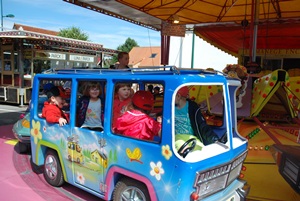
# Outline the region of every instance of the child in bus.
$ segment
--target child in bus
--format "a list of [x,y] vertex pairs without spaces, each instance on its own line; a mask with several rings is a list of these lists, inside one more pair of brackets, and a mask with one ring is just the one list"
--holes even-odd
[[118,57],[118,62],[114,65],[109,67],[112,69],[127,69],[129,68],[128,63],[129,65],[129,54],[126,52],[119,52]]
[[138,91],[133,95],[131,105],[129,105],[126,112],[122,116],[117,119],[116,126],[114,131],[117,133],[136,138],[140,139],[149,140],[153,140],[156,135],[160,137],[161,133],[161,117],[158,117],[156,121],[147,114],[152,110],[154,102],[154,98],[150,91]]
[[197,137],[204,145],[208,145],[213,143],[219,140],[218,136],[206,122],[197,103],[189,99],[189,90],[187,86],[185,86],[179,89],[175,97],[175,134],[189,134]]
[[44,106],[42,110],[42,117],[46,119],[47,122],[52,123],[59,123],[60,126],[62,126],[68,123],[69,121],[69,116],[62,110],[64,101],[63,102],[63,98],[60,96],[62,95],[58,87],[57,86],[53,86],[53,87],[46,91],[47,97],[48,99],[49,100],[44,102]]
[[132,94],[131,84],[129,83],[119,83],[115,85],[115,93],[113,105],[113,127],[115,127],[115,125],[117,118],[121,116],[125,111],[128,104],[130,103]]
[[78,108],[77,109],[78,113],[77,118],[77,123],[79,127],[97,131],[102,132],[100,131],[103,131],[102,121],[103,123],[102,101],[100,97],[101,93],[101,87],[99,82],[94,81],[92,82],[87,83],[83,91],[83,95],[79,100]]

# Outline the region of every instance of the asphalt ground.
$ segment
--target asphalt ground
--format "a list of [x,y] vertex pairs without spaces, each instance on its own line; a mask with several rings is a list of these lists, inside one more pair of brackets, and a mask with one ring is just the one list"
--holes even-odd
[[0,126],[14,124],[15,122],[19,120],[21,114],[25,112],[27,108],[27,105],[21,106],[5,104],[0,104]]
[[0,104],[0,178],[0,200],[7,201],[29,201],[33,200],[38,201],[64,201],[68,200],[79,201],[101,201],[101,199],[90,194],[67,183],[60,188],[56,188],[48,184],[43,177],[43,168],[36,169],[33,165],[32,167],[30,151],[24,154],[19,152],[18,142],[15,138],[12,132],[12,128],[14,123],[19,120],[21,114],[25,112],[27,107],[26,106],[22,107],[14,105],[4,104]]

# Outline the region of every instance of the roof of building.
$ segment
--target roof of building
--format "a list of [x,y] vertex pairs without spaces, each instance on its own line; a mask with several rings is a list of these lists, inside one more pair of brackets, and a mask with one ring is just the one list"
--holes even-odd
[[94,52],[98,51],[113,54],[117,53],[118,51],[112,49],[104,48],[102,44],[86,41],[68,38],[57,36],[58,32],[28,26],[19,24],[14,24],[13,30],[9,31],[4,31],[0,32],[0,36],[3,40],[8,39],[15,39],[17,38],[22,39],[26,39],[27,43],[30,43],[43,46],[47,46],[46,49],[56,49],[62,51],[83,52],[89,51]]
[[138,67],[153,66],[157,66],[161,65],[161,47],[157,46],[153,47],[133,47],[131,51],[129,52],[129,56],[130,60],[129,65],[133,67]]
[[14,23],[13,29],[19,30],[21,31],[25,31],[36,32],[38,33],[50,35],[57,36],[59,32],[54,31],[50,30],[48,30],[40,28],[30,26],[19,24]]

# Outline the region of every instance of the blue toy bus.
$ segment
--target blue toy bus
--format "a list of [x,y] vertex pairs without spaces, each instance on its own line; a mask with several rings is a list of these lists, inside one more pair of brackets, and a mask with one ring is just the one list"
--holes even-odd
[[[34,77],[30,114],[31,151],[33,163],[38,166],[44,166],[44,176],[47,182],[54,186],[60,186],[67,182],[105,200],[113,200],[118,201],[125,200],[162,201],[205,200],[230,201],[245,200],[250,188],[248,184],[240,178],[244,160],[247,154],[247,140],[240,135],[237,130],[236,103],[236,91],[240,85],[240,81],[226,77],[220,73],[196,69],[178,69],[174,67],[153,67],[155,68],[117,70],[99,69],[89,70],[79,69],[59,70],[52,74],[39,74]],[[151,139],[139,139],[118,133],[113,127],[113,112],[116,101],[115,87],[121,83],[130,84],[132,93],[147,90],[149,85],[160,88],[160,93],[155,98],[148,115],[154,119],[161,116],[161,134]],[[189,88],[189,99],[197,103],[202,116],[211,129],[218,137],[213,143],[207,144],[193,135],[182,134],[175,134],[175,121],[176,95],[182,87]],[[64,110],[69,116],[69,122],[62,126],[56,123],[49,123],[41,115],[39,99],[43,88],[46,83],[51,83],[56,86],[70,84],[70,94],[67,99],[68,105]],[[83,89],[88,82],[97,82],[101,87],[101,91],[103,130],[90,130],[78,126],[78,101],[83,95]]]

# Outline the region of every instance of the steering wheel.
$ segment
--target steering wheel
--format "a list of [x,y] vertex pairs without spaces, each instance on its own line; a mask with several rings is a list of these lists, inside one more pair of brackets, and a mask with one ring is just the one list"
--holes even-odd
[[[186,155],[194,149],[196,145],[196,138],[192,138],[188,140],[178,149],[178,154],[184,158],[186,157]],[[190,144],[191,144],[187,149],[186,147]]]

